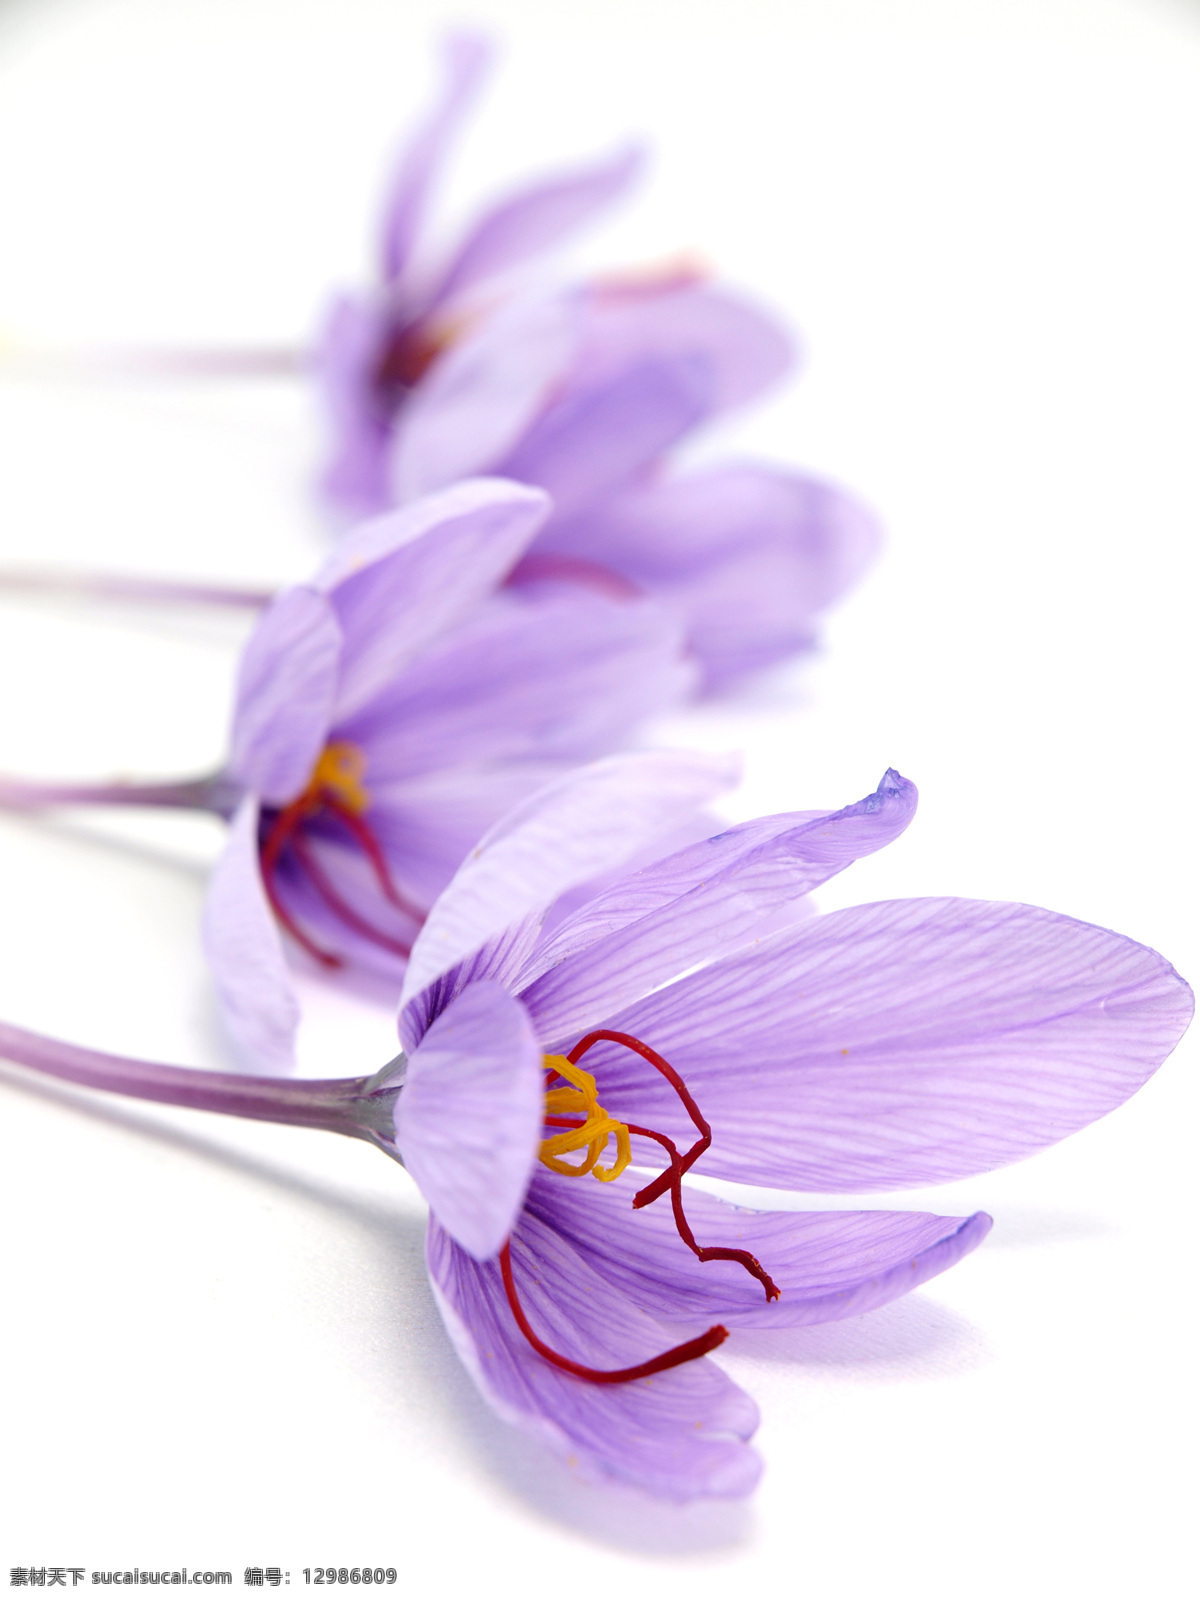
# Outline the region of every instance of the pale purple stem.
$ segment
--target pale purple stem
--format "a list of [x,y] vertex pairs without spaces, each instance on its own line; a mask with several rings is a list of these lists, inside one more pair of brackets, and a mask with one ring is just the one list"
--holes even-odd
[[0,568],[0,590],[27,593],[55,593],[114,600],[131,600],[148,603],[193,604],[219,606],[237,609],[261,610],[274,598],[275,590],[266,588],[244,588],[185,581],[147,578],[95,571],[61,571],[37,568]]
[[308,349],[292,346],[199,346],[195,347],[73,346],[43,346],[0,340],[0,365],[23,375],[93,379],[148,378],[152,379],[267,378],[300,376],[310,371],[312,357]]
[[59,805],[112,805],[201,810],[214,813],[227,819],[233,815],[241,796],[240,787],[222,773],[196,779],[161,783],[142,783],[119,781],[105,784],[69,783],[45,783],[0,776],[0,807],[12,810],[44,808]]
[[0,1056],[28,1068],[85,1087],[161,1103],[253,1119],[322,1129],[369,1141],[399,1160],[394,1144],[394,1106],[403,1086],[404,1057],[397,1058],[371,1077],[313,1080],[282,1079],[200,1070],[108,1054],[44,1036],[6,1023],[0,1023]]

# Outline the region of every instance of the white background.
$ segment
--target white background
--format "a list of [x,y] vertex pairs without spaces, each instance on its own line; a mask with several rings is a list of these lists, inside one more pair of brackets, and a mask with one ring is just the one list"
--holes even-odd
[[[507,57],[453,172],[447,216],[502,179],[644,132],[660,154],[638,201],[587,244],[580,261],[610,265],[696,246],[803,328],[810,358],[801,380],[713,445],[773,454],[842,478],[879,506],[890,532],[885,560],[832,622],[819,660],[660,735],[749,753],[736,814],[849,802],[894,763],[922,786],[922,813],[905,838],[822,893],[825,907],[894,895],[958,893],[1041,903],[1143,938],[1197,976],[1195,678],[1200,340],[1200,8],[1171,0],[481,0],[470,14],[503,32]],[[580,1485],[489,1417],[448,1350],[422,1276],[423,1205],[403,1174],[369,1150],[325,1136],[89,1098],[0,1067],[3,1397],[0,1561],[9,1565],[232,1567],[249,1565],[397,1565],[406,1594],[630,1596],[1181,1596],[1195,1594],[1195,1043],[1127,1107],[1057,1151],[912,1203],[993,1212],[996,1230],[978,1254],[907,1300],[846,1325],[730,1339],[720,1359],[763,1406],[764,1485],[750,1505],[675,1509]],[[430,0],[10,0],[0,7],[0,323],[28,340],[303,342],[330,286],[366,272],[375,194],[400,130],[431,88],[430,38],[453,12]],[[299,384],[69,384],[0,379],[0,558],[270,582],[305,574],[324,545],[306,494],[318,452],[318,422]],[[225,1060],[198,948],[197,913],[220,828],[202,819],[77,814],[0,822],[0,1015],[94,1044],[203,1065]],[[0,609],[0,769],[67,776],[194,773],[219,761],[239,627],[216,618],[8,600]],[[391,1019],[311,992],[304,1067],[324,1075],[370,1070],[392,1052]]]

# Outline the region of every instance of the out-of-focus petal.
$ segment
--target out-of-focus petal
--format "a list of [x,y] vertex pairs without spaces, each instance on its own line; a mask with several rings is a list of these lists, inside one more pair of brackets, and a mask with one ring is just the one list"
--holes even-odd
[[791,342],[781,323],[748,299],[727,288],[693,281],[659,287],[593,286],[585,303],[583,343],[570,380],[571,392],[604,385],[618,372],[643,362],[691,357],[702,358],[711,375],[710,412],[722,412],[753,399],[787,371],[795,358]]
[[331,455],[319,481],[322,493],[343,516],[372,516],[386,509],[389,503],[388,465],[391,424],[389,410],[380,400],[376,378],[381,357],[391,333],[394,313],[380,295],[341,295],[331,303],[313,350],[314,376],[332,428]]
[[470,1255],[480,1259],[494,1257],[510,1234],[526,1193],[541,1134],[545,1102],[541,1054],[523,1007],[498,985],[484,981],[469,986],[435,1021],[408,1060],[404,1086],[395,1107],[396,1139],[402,1158],[445,1230]]
[[493,478],[465,482],[365,524],[344,538],[314,581],[336,611],[344,638],[335,716],[341,724],[361,710],[442,632],[468,612],[506,576],[549,511],[545,495],[535,489]]
[[226,846],[213,871],[203,915],[202,936],[226,1026],[253,1071],[285,1074],[293,1067],[295,1035],[299,1020],[299,1006],[290,981],[279,936],[262,884],[258,854],[258,803],[253,795],[245,795],[232,821]]
[[[526,1431],[591,1478],[615,1480],[672,1500],[746,1495],[755,1487],[762,1466],[746,1443],[758,1424],[756,1405],[710,1359],[695,1360],[645,1381],[601,1386],[582,1381],[554,1367],[531,1348],[518,1329],[508,1305],[497,1263],[473,1261],[432,1218],[427,1243],[427,1260],[438,1303],[451,1338],[482,1394],[505,1420]],[[565,1357],[601,1369],[617,1370],[653,1357],[680,1340],[617,1293],[560,1234],[526,1213],[512,1242],[513,1271],[524,1308],[539,1336]]]
[[391,483],[395,501],[402,503],[473,474],[494,471],[532,423],[564,376],[578,341],[578,298],[562,294],[514,300],[450,345],[409,396],[396,421],[392,450]]
[[[748,1183],[821,1191],[860,1191],[952,1180],[1016,1160],[1063,1138],[1121,1104],[1156,1070],[1180,1038],[1192,1014],[1192,992],[1161,955],[1115,933],[1025,905],[953,899],[890,901],[827,914],[691,975],[601,1022],[641,1038],[665,1056],[681,1074],[713,1128],[713,1147],[696,1169]],[[601,1044],[586,1057],[606,1104],[620,1104],[629,1119],[686,1140],[691,1130],[671,1089],[627,1051]]]
[[403,892],[427,910],[444,890],[473,847],[505,813],[563,773],[561,764],[533,761],[474,767],[466,766],[425,773],[417,777],[370,785],[373,801],[369,822],[385,850],[394,875]]
[[264,613],[243,651],[237,681],[229,770],[232,777],[270,804],[282,805],[302,792],[329,733],[337,690],[343,642],[335,613],[325,595],[300,585],[279,594]]
[[865,506],[836,486],[793,472],[747,464],[710,468],[635,488],[594,505],[572,519],[556,518],[539,536],[537,549],[597,561],[623,574],[673,608],[686,625],[691,646],[703,663],[712,688],[811,646],[821,615],[859,580],[881,542],[877,522]]
[[492,53],[489,43],[481,37],[455,32],[443,41],[443,87],[435,106],[411,137],[399,161],[384,208],[381,233],[381,262],[385,283],[398,279],[407,266],[425,213],[430,187],[437,177],[450,146],[485,77]]
[[[756,1257],[782,1292],[778,1301],[767,1302],[762,1287],[738,1262],[700,1262],[681,1240],[673,1220],[669,1195],[636,1212],[630,1202],[646,1176],[629,1173],[609,1184],[570,1180],[538,1168],[526,1203],[529,1212],[560,1232],[619,1293],[656,1318],[701,1331],[716,1321],[728,1327],[788,1327],[814,1324],[862,1314],[903,1295],[954,1264],[983,1240],[992,1222],[983,1212],[967,1218],[894,1211],[759,1211],[739,1207],[689,1186],[684,1191],[687,1217],[699,1245],[745,1250]],[[619,1117],[620,1106],[608,1106]]]
[[562,924],[516,979],[540,1035],[548,1044],[585,1031],[597,1015],[620,1009],[676,976],[745,944],[780,907],[797,901],[857,859],[885,847],[905,829],[916,811],[916,786],[890,769],[874,793],[839,811],[812,818],[808,813],[761,818],[689,847],[611,887]]
[[[377,981],[371,986],[384,1005],[393,1006],[402,982],[407,949],[416,938],[419,919],[394,907],[381,891],[378,878],[361,849],[330,819],[321,819],[304,830],[305,857],[325,879],[340,904],[337,910],[292,852],[285,852],[274,873],[273,886],[278,900],[295,923],[316,945],[355,969],[355,985],[367,973]],[[409,889],[388,861],[392,878],[402,895]],[[282,935],[285,951],[294,948],[289,935]]]
[[[713,408],[717,376],[705,353],[688,352],[641,359],[593,384],[566,395],[537,419],[497,470],[522,482],[535,483],[552,494],[556,515],[570,516],[648,470]],[[603,559],[598,551],[591,551],[592,559]]]
[[597,161],[535,181],[487,210],[471,229],[450,263],[434,297],[441,304],[539,253],[549,250],[586,225],[630,187],[644,163],[640,149],[626,147]]
[[544,788],[504,817],[472,852],[432,910],[413,949],[401,1002],[406,1049],[428,1025],[428,1012],[419,1007],[405,1020],[404,1007],[433,981],[510,926],[543,909],[564,890],[613,867],[716,796],[734,780],[737,770],[729,759],[679,750],[616,755],[568,774]]
[[417,660],[358,717],[339,725],[339,734],[359,744],[369,755],[368,777],[374,793],[379,784],[447,767],[513,759],[582,760],[618,746],[636,724],[682,700],[694,681],[694,667],[685,659],[678,625],[649,600],[615,600],[570,588],[536,596],[504,594]]

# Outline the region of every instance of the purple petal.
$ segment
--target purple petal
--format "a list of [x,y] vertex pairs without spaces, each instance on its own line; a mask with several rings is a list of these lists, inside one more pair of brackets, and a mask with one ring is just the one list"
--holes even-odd
[[565,921],[516,980],[542,1039],[555,1042],[585,1032],[594,1017],[627,1006],[677,975],[747,943],[779,908],[797,901],[857,859],[886,846],[906,828],[916,811],[916,786],[889,769],[874,794],[835,813],[764,817],[692,846],[619,882]]
[[630,1202],[646,1176],[629,1173],[609,1184],[565,1178],[538,1167],[527,1201],[527,1211],[561,1233],[613,1288],[653,1317],[700,1331],[716,1321],[728,1327],[777,1328],[815,1324],[859,1315],[892,1301],[950,1267],[980,1243],[992,1225],[983,1212],[968,1218],[890,1211],[758,1211],[736,1206],[689,1186],[684,1190],[686,1214],[699,1245],[746,1250],[759,1261],[781,1291],[779,1300],[767,1303],[763,1287],[736,1261],[699,1261],[678,1236],[667,1196],[636,1212]]
[[538,596],[505,594],[433,648],[337,733],[365,749],[372,792],[382,783],[454,766],[522,759],[549,761],[586,759],[618,745],[636,723],[681,701],[694,681],[694,671],[684,659],[678,629],[651,601],[616,601],[583,591],[557,591]]
[[326,597],[305,586],[282,591],[266,610],[243,651],[238,676],[231,743],[230,776],[270,804],[283,805],[302,792],[327,737],[333,713],[343,642],[337,619]]
[[332,456],[321,477],[321,491],[343,515],[358,517],[375,515],[389,507],[388,467],[391,419],[377,394],[376,376],[382,355],[393,332],[395,311],[380,296],[340,296],[331,304],[313,350],[314,377],[327,412],[333,436]]
[[499,468],[507,476],[545,488],[554,500],[556,514],[567,517],[646,471],[715,407],[716,377],[705,354],[690,351],[639,360],[594,384],[567,395],[537,419]]
[[399,277],[407,265],[425,213],[430,187],[437,177],[451,143],[485,76],[492,54],[487,40],[458,32],[443,40],[444,85],[436,106],[412,136],[400,160],[384,208],[381,255],[384,280],[389,283]]
[[470,986],[440,1015],[410,1058],[395,1114],[396,1140],[404,1162],[446,1231],[469,1255],[482,1259],[494,1257],[512,1231],[529,1182],[542,1130],[544,1095],[541,1053],[523,1007],[498,985],[484,981]]
[[604,385],[618,373],[640,363],[689,357],[702,359],[711,378],[710,412],[720,412],[748,402],[786,372],[794,358],[792,345],[783,327],[765,311],[731,290],[696,281],[644,287],[594,285],[586,300],[583,345],[571,379],[572,392]]
[[227,844],[212,873],[202,920],[202,936],[226,1027],[254,1071],[284,1074],[292,1068],[299,1007],[287,970],[279,934],[263,888],[258,855],[258,803],[253,795],[244,797],[231,823]]
[[667,603],[685,623],[692,648],[704,663],[710,688],[811,646],[821,614],[858,581],[878,549],[879,533],[875,519],[859,502],[832,485],[796,473],[747,465],[735,465],[701,471],[626,492],[565,521],[558,517],[538,538],[537,549],[594,560],[614,569]]
[[339,723],[354,715],[390,684],[398,673],[438,636],[477,605],[511,569],[547,514],[547,500],[539,491],[509,482],[484,479],[463,483],[363,525],[344,538],[315,581],[336,611],[344,639],[336,713]]
[[434,298],[440,304],[538,254],[549,250],[588,223],[631,185],[644,163],[641,150],[627,148],[585,166],[536,181],[486,211],[470,231],[451,262]]
[[[305,853],[328,887],[323,890],[291,851],[285,853],[276,870],[273,887],[285,910],[315,943],[361,973],[369,973],[379,980],[378,993],[385,1004],[392,1005],[402,983],[406,951],[416,936],[419,921],[395,908],[383,894],[377,878],[363,852],[332,819],[318,820],[304,829]],[[387,851],[392,879],[403,895],[409,888],[395,868]],[[285,950],[292,944],[285,936]]]
[[396,501],[404,502],[473,474],[493,471],[525,433],[562,379],[578,343],[578,304],[575,295],[560,295],[514,301],[449,346],[409,397],[396,421],[390,477]]
[[393,875],[405,894],[427,910],[444,890],[473,847],[506,812],[563,773],[560,764],[536,762],[519,762],[479,768],[462,767],[426,773],[418,777],[370,785],[373,801],[368,820],[386,852]]
[[[614,756],[557,779],[507,815],[476,847],[431,911],[412,953],[401,1001],[401,1009],[432,982],[510,926],[543,909],[564,890],[613,867],[685,816],[712,800],[735,776],[729,760],[679,750]],[[414,1012],[405,1041],[419,1038],[429,1014],[418,1021]]]
[[[749,1494],[757,1482],[762,1465],[745,1443],[757,1425],[757,1407],[710,1359],[693,1361],[644,1381],[617,1385],[595,1385],[558,1370],[534,1351],[517,1328],[506,1299],[497,1263],[473,1261],[431,1217],[426,1256],[439,1307],[452,1341],[484,1397],[505,1420],[529,1433],[592,1478],[613,1479],[673,1500]],[[512,1244],[514,1274],[524,1309],[539,1336],[567,1358],[601,1369],[616,1370],[652,1357],[680,1341],[633,1304],[615,1293],[584,1256],[545,1223],[525,1213]]]
[[[887,901],[821,916],[681,980],[600,1023],[633,1034],[660,1051],[680,1073],[713,1128],[713,1147],[696,1169],[749,1183],[821,1191],[849,1191],[948,1181],[1016,1160],[1081,1128],[1123,1102],[1155,1071],[1180,1038],[1193,1012],[1191,992],[1162,956],[1114,933],[1025,905],[954,899]],[[630,1052],[601,1044],[585,1058],[608,1104],[621,1104],[623,1116],[685,1140],[691,1133],[673,1091]]]

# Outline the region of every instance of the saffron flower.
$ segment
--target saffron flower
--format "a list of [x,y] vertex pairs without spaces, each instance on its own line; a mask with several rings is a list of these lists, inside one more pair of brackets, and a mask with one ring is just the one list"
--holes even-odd
[[[692,680],[677,631],[652,603],[551,584],[519,594],[501,587],[549,510],[543,492],[506,482],[481,480],[457,486],[363,525],[345,538],[311,583],[282,591],[266,608],[245,648],[237,684],[229,763],[212,779],[174,785],[44,786],[0,782],[0,803],[22,805],[68,801],[202,806],[230,818],[229,841],[214,870],[204,914],[205,946],[227,1028],[256,1070],[290,1071],[299,1011],[289,960],[372,983],[394,1001],[410,949],[426,912],[468,851],[499,816],[557,772],[621,744],[641,718],[681,699]],[[727,763],[692,761],[698,808],[728,779]]]
[[876,523],[860,502],[828,482],[784,468],[739,461],[680,474],[669,469],[670,454],[705,424],[759,396],[788,369],[792,343],[776,321],[748,299],[711,283],[696,265],[595,280],[557,291],[512,284],[513,272],[625,190],[637,167],[632,154],[530,188],[485,214],[447,264],[421,275],[418,246],[421,218],[450,140],[478,84],[484,57],[479,43],[455,38],[448,46],[445,96],[411,143],[385,212],[382,286],[369,294],[338,299],[319,345],[316,368],[336,442],[323,493],[344,514],[371,512],[482,472],[546,487],[556,505],[514,580],[567,573],[586,583],[654,593],[682,620],[710,690],[813,645],[820,615],[857,581],[878,548]]
[[983,1239],[991,1220],[894,1211],[755,1211],[729,1204],[685,1183],[689,1171],[779,1188],[850,1192],[952,1180],[1020,1158],[1095,1120],[1131,1095],[1172,1051],[1193,1012],[1189,988],[1158,954],[1114,933],[1030,906],[943,898],[889,902],[805,917],[803,897],[835,873],[894,839],[914,814],[914,786],[890,771],[874,794],[842,810],[758,818],[622,877],[548,928],[541,910],[581,877],[593,877],[631,848],[619,822],[623,790],[635,805],[648,774],[631,758],[566,776],[504,819],[463,865],[426,920],[408,965],[400,1022],[404,1054],[372,1077],[304,1083],[196,1072],[113,1058],[0,1025],[0,1050],[9,1058],[77,1082],[214,1110],[323,1127],[365,1138],[404,1162],[431,1204],[426,1259],[446,1328],[482,1393],[499,1413],[587,1472],[673,1499],[745,1495],[758,1479],[755,1404],[708,1358],[732,1329],[796,1327],[856,1315],[895,1298],[956,1262]]
[[[427,217],[431,196],[455,137],[487,74],[492,49],[481,37],[456,32],[443,41],[443,88],[437,103],[415,131],[399,161],[384,205],[379,248],[380,281],[366,293],[341,295],[333,302],[315,352],[316,370],[334,433],[334,454],[323,480],[324,493],[341,511],[357,516],[375,513],[393,503],[388,476],[389,441],[396,418],[430,367],[467,329],[513,293],[517,278],[538,270],[543,256],[596,216],[630,186],[642,162],[638,150],[628,147],[588,166],[536,181],[485,209],[447,258],[434,262]],[[516,368],[508,381],[520,381]]]

